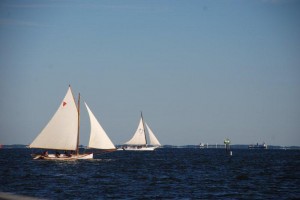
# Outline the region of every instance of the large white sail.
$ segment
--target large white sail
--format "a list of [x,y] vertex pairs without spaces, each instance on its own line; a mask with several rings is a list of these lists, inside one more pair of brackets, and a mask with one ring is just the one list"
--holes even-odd
[[63,100],[58,109],[52,118],[41,132],[29,146],[32,148],[54,149],[69,150],[76,150],[77,145],[78,129],[78,111],[71,90],[70,86]]
[[88,146],[89,148],[104,149],[115,149],[115,147],[113,143],[111,141],[102,127],[99,123],[90,109],[86,103],[85,104],[86,108],[87,108],[90,120],[91,131],[90,132],[90,137]]
[[158,140],[151,129],[150,128],[147,124],[148,123],[144,123],[146,124],[147,131],[148,130],[150,142],[150,145],[155,146],[161,146],[160,142]]
[[135,133],[131,139],[127,142],[124,144],[131,145],[146,145],[146,141],[145,132],[144,128],[143,121],[142,117],[141,117],[138,127]]

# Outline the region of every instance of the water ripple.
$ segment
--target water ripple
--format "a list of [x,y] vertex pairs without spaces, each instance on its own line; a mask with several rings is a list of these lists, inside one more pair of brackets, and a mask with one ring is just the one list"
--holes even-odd
[[153,152],[132,152],[120,151],[96,156],[95,160],[57,161],[31,160],[29,149],[0,149],[0,192],[9,192],[41,198],[56,199],[105,199],[109,198],[124,199],[239,199],[293,199],[300,198],[299,186],[300,182],[300,151],[290,151],[270,150],[262,151],[234,150],[234,155],[229,158],[222,149],[159,149]]

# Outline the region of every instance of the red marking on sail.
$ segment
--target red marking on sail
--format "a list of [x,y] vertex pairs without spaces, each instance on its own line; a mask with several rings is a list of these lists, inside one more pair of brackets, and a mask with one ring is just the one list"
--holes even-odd
[[64,102],[63,102],[63,107],[68,103]]

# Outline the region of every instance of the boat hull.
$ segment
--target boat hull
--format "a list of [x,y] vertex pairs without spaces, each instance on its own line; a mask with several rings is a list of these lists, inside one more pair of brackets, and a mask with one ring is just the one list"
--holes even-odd
[[36,154],[32,155],[34,160],[38,159],[49,160],[76,160],[81,159],[79,160],[88,159],[93,159],[93,153],[88,153],[90,154],[84,154],[74,155],[68,156],[64,154],[61,154],[58,156],[54,154],[50,154],[47,156],[42,155],[38,154]]
[[116,150],[132,151],[153,151],[157,148],[159,147],[137,147],[131,146],[133,147],[128,146],[126,147],[121,147]]

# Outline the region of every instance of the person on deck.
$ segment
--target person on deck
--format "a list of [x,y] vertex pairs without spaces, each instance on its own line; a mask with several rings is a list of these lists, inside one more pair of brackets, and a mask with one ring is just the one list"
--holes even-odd
[[47,157],[48,157],[48,151],[44,151],[42,154],[42,156]]
[[64,152],[65,156],[70,157],[71,157],[71,153],[67,151]]

